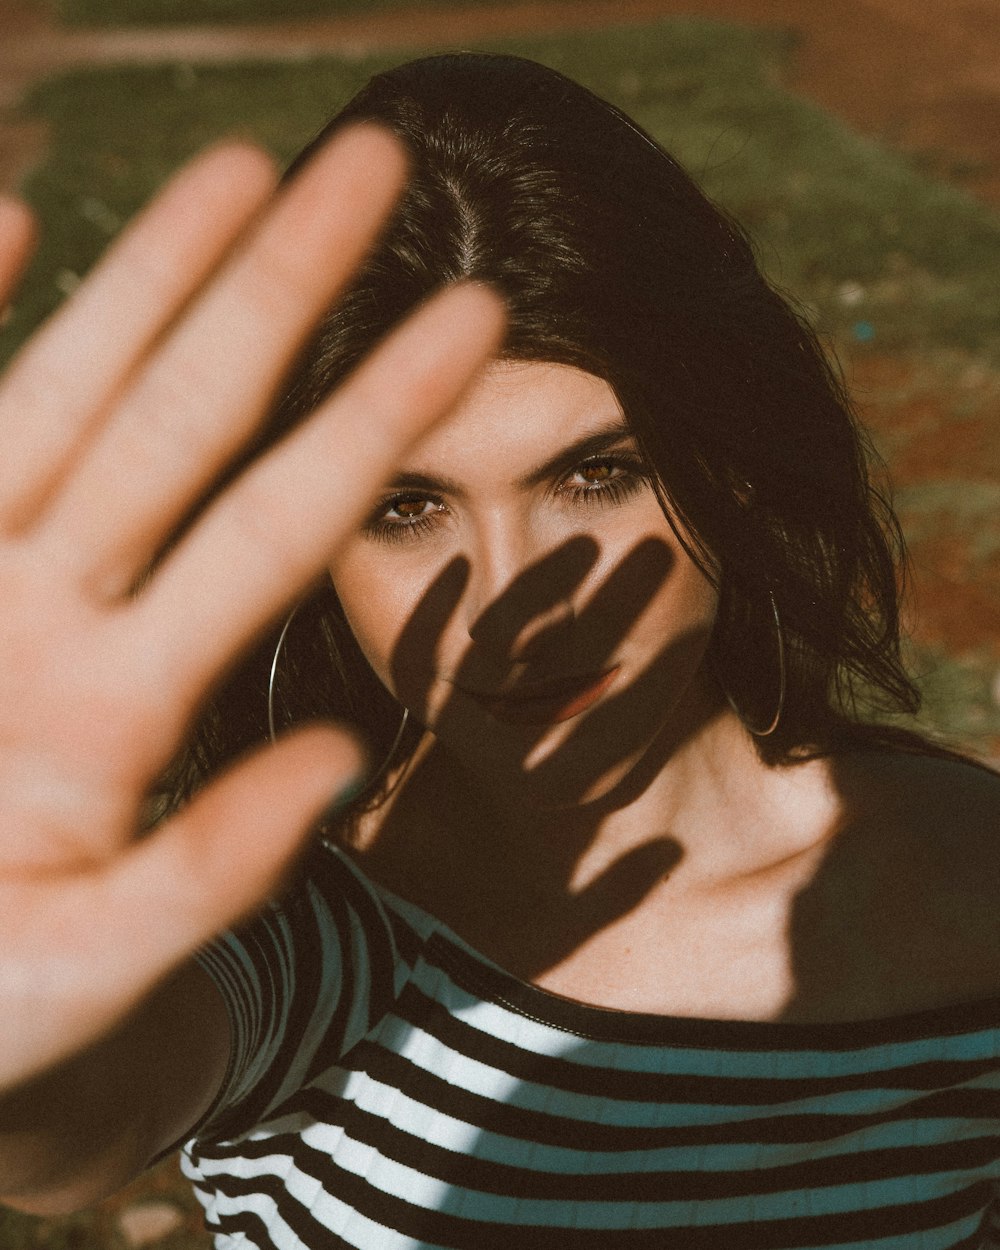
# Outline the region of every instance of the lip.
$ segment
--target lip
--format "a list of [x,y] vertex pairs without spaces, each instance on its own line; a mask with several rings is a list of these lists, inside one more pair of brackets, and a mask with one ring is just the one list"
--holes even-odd
[[510,724],[538,725],[559,723],[579,715],[600,699],[613,683],[620,669],[620,664],[596,674],[585,674],[557,682],[543,683],[507,692],[501,695],[488,695],[466,692],[496,719]]

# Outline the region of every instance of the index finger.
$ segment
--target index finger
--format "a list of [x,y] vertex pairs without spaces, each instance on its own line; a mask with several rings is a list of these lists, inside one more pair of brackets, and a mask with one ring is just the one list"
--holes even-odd
[[503,341],[506,311],[498,295],[477,283],[462,283],[440,292],[392,332],[313,417],[252,466],[214,502],[159,569],[142,595],[127,609],[136,621],[136,639],[144,677],[156,689],[177,690],[182,703],[191,707],[222,667],[330,562],[335,546],[363,519],[377,491],[407,449],[436,420],[448,412]]

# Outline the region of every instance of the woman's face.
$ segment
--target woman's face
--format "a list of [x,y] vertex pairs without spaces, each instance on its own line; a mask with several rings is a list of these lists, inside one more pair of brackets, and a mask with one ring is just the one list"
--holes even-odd
[[508,362],[493,364],[453,414],[419,445],[393,483],[375,501],[368,521],[338,556],[330,572],[350,626],[376,674],[475,781],[510,795],[512,786],[528,786],[536,802],[556,806],[594,800],[616,786],[657,739],[683,732],[706,701],[705,651],[716,611],[716,593],[682,548],[659,505],[616,398],[607,383],[579,369],[557,364]]

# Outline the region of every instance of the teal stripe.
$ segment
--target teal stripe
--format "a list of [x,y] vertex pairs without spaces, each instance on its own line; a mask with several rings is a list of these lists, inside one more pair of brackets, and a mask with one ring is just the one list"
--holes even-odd
[[[569,1227],[589,1230],[702,1228],[713,1226],[876,1212],[888,1207],[916,1204],[956,1192],[975,1179],[958,1172],[897,1178],[861,1185],[856,1184],[728,1198],[649,1203],[515,1198],[449,1186],[436,1203],[434,1209],[473,1220],[545,1227]],[[400,1195],[410,1201],[421,1192],[423,1178],[416,1173],[410,1193]],[[389,1178],[381,1167],[377,1179],[385,1186]]]
[[[758,1105],[699,1103],[697,1085],[692,1083],[689,1102],[653,1103],[645,1101],[627,1101],[557,1089],[552,1086],[506,1075],[480,1061],[446,1047],[430,1034],[423,1033],[406,1021],[393,1016],[378,1030],[379,1043],[436,1076],[442,1077],[457,1087],[515,1107],[578,1120],[628,1127],[677,1127],[744,1122],[775,1117],[865,1115],[897,1110],[903,1116],[907,1105],[935,1091],[888,1090],[879,1087],[809,1095],[807,1085],[801,1098]],[[1000,1087],[1000,1070],[963,1087],[976,1090]],[[738,1081],[733,1081],[733,1094],[739,1094]]]
[[[930,1061],[973,1061],[1000,1057],[1000,1026],[846,1050],[837,1049],[769,1050],[716,1050],[675,1045],[639,1045],[582,1039],[499,1005],[486,1002],[455,983],[446,970],[436,965],[420,964],[414,971],[413,982],[454,1016],[489,1037],[499,1036],[535,1053],[560,1056],[572,1048],[572,1061],[582,1066],[648,1073],[667,1071],[685,1075],[742,1078],[808,1079],[887,1072]],[[496,1023],[498,1013],[505,1018],[502,1027]]]
[[[764,1143],[720,1143],[692,1146],[663,1147],[645,1150],[602,1151],[536,1143],[491,1132],[449,1118],[431,1108],[421,1106],[413,1111],[413,1122],[406,1124],[407,1130],[438,1145],[489,1163],[560,1175],[592,1174],[603,1175],[709,1172],[720,1173],[788,1166],[807,1160],[831,1159],[864,1151],[903,1149],[972,1140],[986,1135],[994,1126],[953,1119],[906,1119],[818,1142]],[[363,1089],[353,1100],[361,1109],[379,1115],[392,1087],[380,1087],[376,1098],[368,1097]],[[284,1120],[268,1126],[274,1131],[288,1131]],[[398,1095],[398,1106],[405,1101]]]
[[[983,1217],[982,1212],[975,1212],[961,1220],[924,1232],[916,1233],[892,1234],[874,1239],[867,1237],[863,1243],[855,1242],[796,1247],[796,1250],[951,1250],[957,1244],[972,1236],[979,1230]],[[980,1250],[991,1250],[989,1242],[983,1242]]]

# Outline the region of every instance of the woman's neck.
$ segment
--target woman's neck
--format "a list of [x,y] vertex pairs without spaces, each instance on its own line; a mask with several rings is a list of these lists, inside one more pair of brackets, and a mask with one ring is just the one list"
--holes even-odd
[[727,708],[706,719],[699,733],[663,752],[657,767],[642,759],[607,798],[591,803],[546,807],[530,787],[492,786],[469,774],[428,736],[389,802],[362,823],[356,844],[372,850],[376,844],[399,846],[404,835],[410,846],[452,848],[460,857],[470,888],[474,877],[499,872],[532,882],[532,891],[582,889],[617,865],[631,862],[670,876],[677,884],[746,878],[815,846],[836,827],[840,802],[823,759],[786,766],[766,766],[736,716]]

